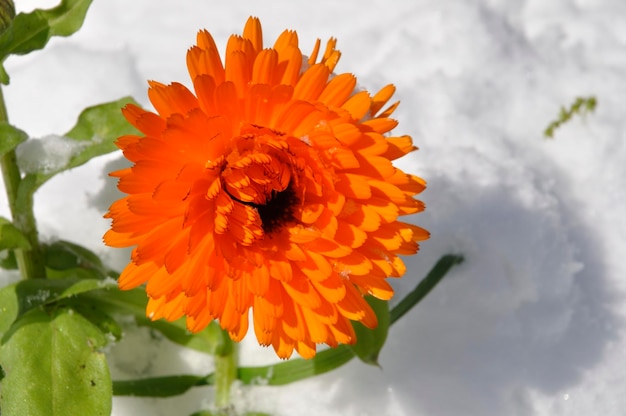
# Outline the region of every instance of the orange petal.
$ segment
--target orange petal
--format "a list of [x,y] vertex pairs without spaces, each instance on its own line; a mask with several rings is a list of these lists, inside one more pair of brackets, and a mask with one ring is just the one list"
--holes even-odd
[[315,64],[307,69],[301,76],[296,85],[294,90],[293,99],[311,102],[317,100],[326,86],[326,83],[330,74],[328,67],[322,64]]
[[245,39],[249,40],[257,54],[263,49],[262,28],[259,19],[256,17],[249,17],[244,27],[243,36]]
[[371,104],[371,99],[367,91],[360,91],[349,98],[341,107],[345,110],[349,112],[353,119],[359,120],[365,116],[370,108]]
[[351,95],[356,85],[356,79],[352,74],[344,73],[337,76],[330,80],[319,97],[319,101],[331,107],[340,107]]
[[374,116],[389,100],[394,94],[396,89],[394,85],[388,84],[375,94],[372,99],[372,103],[370,111],[372,116]]
[[198,102],[196,98],[186,87],[179,83],[173,83],[169,85],[165,85],[151,80],[148,94],[151,102],[162,118],[166,118],[175,113],[185,114],[194,108],[198,107]]
[[127,290],[137,287],[149,280],[154,272],[155,273],[158,268],[154,263],[145,263],[137,266],[134,262],[130,262],[125,268],[120,275],[118,281],[120,289]]

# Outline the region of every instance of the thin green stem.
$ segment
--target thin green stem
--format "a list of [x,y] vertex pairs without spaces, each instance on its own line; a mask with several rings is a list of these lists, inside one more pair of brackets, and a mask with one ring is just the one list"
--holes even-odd
[[222,343],[221,347],[215,355],[215,370],[214,374],[215,388],[215,405],[217,409],[218,415],[226,415],[230,414],[231,401],[230,395],[232,384],[237,378],[238,369],[237,350],[236,344],[232,340],[226,331],[222,331]]
[[[28,239],[31,247],[27,250],[19,249],[15,251],[16,259],[21,275],[23,279],[36,278],[46,278],[45,271],[33,209],[33,195],[29,193],[20,195],[20,186],[23,182],[17,163],[16,151],[12,150],[3,155],[0,161],[1,168],[7,196],[13,220],[14,226],[20,230]],[[0,122],[8,122],[8,116],[1,87],[0,90]]]

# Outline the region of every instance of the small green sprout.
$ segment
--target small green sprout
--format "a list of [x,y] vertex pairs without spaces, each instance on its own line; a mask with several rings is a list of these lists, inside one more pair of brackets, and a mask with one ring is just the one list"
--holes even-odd
[[576,114],[583,116],[594,111],[597,105],[597,99],[593,96],[585,98],[583,97],[577,97],[569,109],[562,107],[561,108],[558,118],[550,123],[543,133],[547,138],[553,138],[555,130],[568,121]]

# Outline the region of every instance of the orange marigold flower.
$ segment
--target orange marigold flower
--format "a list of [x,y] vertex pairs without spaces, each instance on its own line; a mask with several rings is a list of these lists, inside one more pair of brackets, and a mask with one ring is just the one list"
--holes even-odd
[[151,82],[148,93],[156,114],[128,104],[122,112],[143,135],[121,136],[116,143],[133,166],[112,173],[127,196],[113,203],[105,217],[112,219],[112,228],[104,235],[105,244],[115,247],[135,246],[130,261],[118,280],[123,290],[147,283],[148,317],[174,320],[186,315],[188,329],[196,333],[215,319],[238,342],[247,333],[250,317],[259,344],[272,345],[280,358],[289,358],[294,349],[303,357],[314,357],[318,342],[334,346],[356,342],[351,320],[371,328],[377,326],[377,318],[364,298],[368,294],[387,301],[394,293],[386,278],[402,276],[406,268],[398,255],[415,254],[420,240],[428,238],[427,230],[399,221],[397,217],[423,211],[423,204],[413,197],[425,188],[424,180],[393,167],[392,161],[415,149],[409,136],[391,136],[387,134],[398,122],[390,118],[398,103],[382,109],[395,91],[390,84],[373,96],[357,88],[353,74],[332,74],[341,54],[330,39],[320,59],[318,40],[309,58],[303,58],[295,31],[284,31],[271,48],[264,49],[259,19],[249,18],[242,34],[229,37],[223,64],[212,36],[206,31],[199,31],[196,44],[187,52],[187,64],[195,94],[181,84]]

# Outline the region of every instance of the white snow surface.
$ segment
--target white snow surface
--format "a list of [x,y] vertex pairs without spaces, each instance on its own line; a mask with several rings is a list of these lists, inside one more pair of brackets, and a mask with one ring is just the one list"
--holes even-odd
[[31,138],[21,143],[16,150],[18,165],[21,171],[25,173],[40,173],[47,174],[64,168],[68,164],[72,157],[82,150],[86,144],[62,136],[54,135],[48,135],[41,138]]
[[[394,133],[412,135],[420,150],[401,160],[400,166],[428,180],[429,188],[421,195],[428,209],[410,220],[430,230],[433,238],[423,243],[420,254],[409,259],[407,276],[394,282],[398,299],[413,288],[442,254],[459,253],[466,257],[422,303],[392,327],[377,369],[354,360],[337,371],[283,387],[237,387],[235,393],[238,411],[257,410],[277,415],[415,416],[498,415],[623,415],[626,408],[625,269],[626,239],[626,119],[622,101],[626,95],[626,3],[622,0],[447,0],[241,1],[95,0],[82,29],[72,38],[54,38],[45,50],[6,61],[12,84],[4,89],[11,122],[34,137],[67,133],[84,107],[130,95],[148,107],[146,80],[189,82],[184,55],[201,27],[210,30],[223,50],[228,36],[241,30],[248,15],[260,16],[268,45],[286,28],[297,30],[303,52],[308,55],[316,38],[337,37],[342,56],[336,71],[355,73],[361,86],[373,91],[394,82],[401,104],[394,116],[401,122]],[[100,241],[109,224],[101,217],[118,194],[107,172],[124,163],[117,154],[102,157],[51,180],[36,195],[36,210],[43,239],[65,238],[85,245],[101,254],[112,266],[121,269],[128,258],[128,251],[105,248]],[[113,376],[118,379],[185,373],[207,374],[213,368],[209,358],[152,338],[146,329],[127,328],[127,338],[109,351]],[[212,391],[208,386],[171,399],[114,398],[114,415],[187,415],[211,403]],[[570,120],[549,140],[542,137],[545,127],[579,96],[596,96],[597,112]],[[260,365],[277,361],[272,351],[258,347],[252,333],[241,345],[242,365]],[[54,6],[56,1],[17,0],[18,10]],[[9,216],[5,197],[0,197],[0,215]],[[3,274],[0,285],[16,278],[14,274]]]

